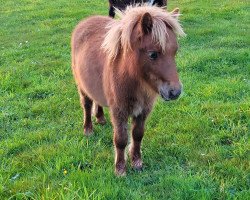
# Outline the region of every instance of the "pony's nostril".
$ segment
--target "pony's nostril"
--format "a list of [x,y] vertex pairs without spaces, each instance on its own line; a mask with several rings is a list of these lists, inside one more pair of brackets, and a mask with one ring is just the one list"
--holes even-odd
[[169,93],[169,98],[172,99],[175,97],[174,92],[174,90],[170,90]]
[[175,90],[173,89],[169,91],[169,98],[172,99],[177,99],[181,93],[181,90]]

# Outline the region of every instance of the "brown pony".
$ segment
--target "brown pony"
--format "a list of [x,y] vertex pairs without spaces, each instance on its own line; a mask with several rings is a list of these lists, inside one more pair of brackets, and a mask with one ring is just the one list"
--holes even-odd
[[116,8],[120,10],[125,10],[126,6],[138,4],[147,3],[152,6],[152,5],[156,5],[160,7],[164,7],[167,6],[167,0],[109,0],[109,16],[113,18],[114,18],[115,14],[115,8]]
[[104,124],[105,122],[102,106],[108,106],[112,121],[114,133],[115,159],[115,171],[117,175],[125,175],[126,171],[125,162],[125,150],[128,140],[128,118],[132,117],[132,138],[130,151],[130,155],[132,166],[136,169],[142,169],[141,148],[141,141],[143,137],[145,121],[152,108],[154,101],[159,93],[165,101],[177,99],[181,93],[182,87],[178,77],[175,61],[175,57],[178,47],[176,35],[185,35],[177,19],[180,10],[176,9],[170,13],[158,7],[145,5],[140,7],[128,7],[124,13],[118,11],[121,20],[115,20],[109,17],[99,16],[90,17],[80,22],[75,29],[72,36],[72,69],[77,85],[80,98],[84,113],[84,131],[87,136],[93,132],[91,117],[91,110],[93,102],[97,105],[97,110],[96,114],[97,122]]

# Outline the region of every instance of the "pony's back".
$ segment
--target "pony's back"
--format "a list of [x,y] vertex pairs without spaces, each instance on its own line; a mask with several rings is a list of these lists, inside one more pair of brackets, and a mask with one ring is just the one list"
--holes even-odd
[[94,17],[90,17],[83,20],[77,25],[72,34],[71,44],[72,46],[72,50],[77,51],[79,47],[81,47],[85,42],[89,40],[93,40],[93,43],[94,41],[96,46],[97,44],[97,43],[101,42],[100,37],[99,39],[98,35],[105,35],[105,34],[107,31],[106,27],[108,23],[112,20],[108,17],[100,16],[92,16]]

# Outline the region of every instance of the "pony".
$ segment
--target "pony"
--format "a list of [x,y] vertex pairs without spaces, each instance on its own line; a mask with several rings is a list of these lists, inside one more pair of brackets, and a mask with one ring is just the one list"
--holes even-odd
[[136,4],[148,3],[150,5],[156,5],[160,7],[166,7],[167,5],[167,0],[109,0],[109,16],[113,18],[114,18],[115,14],[115,8],[119,9],[120,10],[125,10],[126,6]]
[[181,93],[182,89],[182,85],[178,75],[175,61],[175,57],[178,48],[177,37],[185,34],[178,20],[179,12],[178,7],[171,12],[168,12],[161,8],[155,6],[141,5],[143,6],[128,7],[124,12],[118,11],[120,18],[116,20],[109,17],[101,16],[92,16],[82,21],[77,25],[72,34],[71,46],[72,50],[72,69],[78,90],[84,114],[84,122],[83,126],[85,135],[90,135],[93,131],[91,112],[93,101],[96,106],[95,116],[98,123],[105,124],[105,120],[103,107],[109,107],[109,111],[111,118],[113,129],[113,141],[115,149],[115,172],[118,176],[122,176],[126,174],[125,149],[128,142],[128,121],[131,117],[132,127],[132,134],[129,152],[132,167],[138,170],[142,169],[141,143],[144,133],[144,129],[145,121],[149,114],[158,95],[167,101],[177,99]]

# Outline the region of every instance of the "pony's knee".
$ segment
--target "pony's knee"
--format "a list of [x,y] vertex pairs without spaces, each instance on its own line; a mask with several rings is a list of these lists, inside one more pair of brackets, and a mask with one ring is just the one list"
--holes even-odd
[[145,120],[147,115],[145,114],[143,115],[141,115],[133,119],[132,137],[134,141],[136,141],[140,142],[142,140],[144,133],[144,126]]
[[121,149],[125,149],[125,146],[126,148],[128,142],[128,138],[127,133],[121,134],[119,134],[115,133],[114,136],[114,144],[116,148]]
[[132,131],[132,136],[133,140],[140,142],[142,140],[144,133],[144,126],[135,126]]

